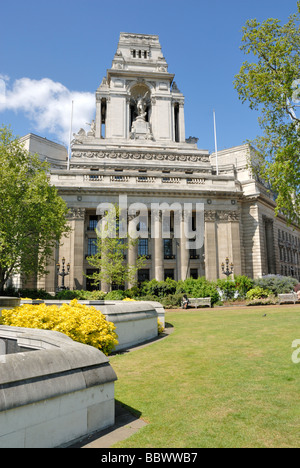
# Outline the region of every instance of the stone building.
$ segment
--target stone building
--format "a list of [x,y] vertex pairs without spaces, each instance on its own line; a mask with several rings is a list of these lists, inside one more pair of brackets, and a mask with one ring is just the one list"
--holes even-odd
[[[50,274],[37,285],[54,292],[58,283],[55,263],[64,257],[71,267],[65,284],[72,289],[91,288],[85,273],[92,273],[86,257],[95,252],[96,226],[98,221],[97,208],[103,202],[117,203],[120,195],[127,197],[128,204],[139,202],[147,206],[151,217],[151,203],[203,205],[204,209],[204,244],[197,248],[185,248],[185,236],[174,237],[175,218],[171,216],[170,238],[142,238],[136,248],[130,249],[126,261],[134,263],[138,255],[145,255],[147,259],[144,267],[138,274],[138,280],[153,279],[162,280],[168,277],[176,279],[203,276],[211,280],[223,276],[221,266],[227,256],[233,264],[235,274],[244,274],[255,278],[270,273],[290,275],[300,278],[300,231],[294,226],[287,226],[284,217],[274,215],[275,201],[271,193],[253,176],[249,165],[252,149],[248,144],[221,151],[216,155],[198,148],[198,139],[193,137],[186,138],[184,108],[184,96],[178,88],[163,56],[158,36],[126,33],[121,33],[116,53],[111,66],[96,92],[95,101],[95,117],[88,132],[81,129],[74,137],[72,145],[72,157],[67,165],[67,151],[63,147],[31,134],[23,138],[28,148],[37,152],[51,163],[51,180],[70,208],[69,220],[73,231],[56,253],[55,262],[49,266]],[[150,220],[157,229],[161,229],[161,216]]]

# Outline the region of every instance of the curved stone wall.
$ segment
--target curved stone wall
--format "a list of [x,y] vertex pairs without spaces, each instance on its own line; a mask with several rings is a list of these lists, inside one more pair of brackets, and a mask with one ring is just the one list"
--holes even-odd
[[106,356],[95,348],[75,342],[65,335],[57,332],[13,327],[0,326],[1,353],[0,358],[0,448],[41,448],[57,447],[114,424],[114,382],[117,378]]
[[[119,344],[116,346],[115,351],[125,350],[127,348],[155,338],[158,334],[158,317],[164,327],[165,321],[165,311],[161,304],[156,302],[130,301],[114,301],[80,300],[79,303],[92,306],[104,314],[108,320],[115,324]],[[46,305],[55,305],[60,306],[64,303],[70,301],[45,300]]]

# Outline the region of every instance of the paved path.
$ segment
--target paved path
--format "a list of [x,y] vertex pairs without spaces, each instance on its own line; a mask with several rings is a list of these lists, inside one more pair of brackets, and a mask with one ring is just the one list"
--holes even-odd
[[117,402],[115,406],[116,410],[115,425],[85,438],[75,444],[70,446],[69,448],[111,448],[116,443],[126,439],[146,425],[148,424],[138,417],[134,415]]
[[[129,411],[118,402],[115,402],[115,425],[111,427],[93,434],[82,439],[78,442],[68,447],[69,448],[111,448],[116,443],[128,438],[147,424],[144,420]],[[131,352],[135,350],[149,345],[155,342],[165,338],[173,331],[173,327],[166,325],[165,332],[156,338],[147,342],[127,350],[126,352]]]

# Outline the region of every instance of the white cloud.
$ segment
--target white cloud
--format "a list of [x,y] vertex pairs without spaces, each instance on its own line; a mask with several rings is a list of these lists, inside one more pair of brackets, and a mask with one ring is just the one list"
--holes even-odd
[[67,145],[69,140],[72,101],[74,102],[73,111],[73,133],[77,132],[81,127],[86,128],[86,122],[91,122],[94,117],[95,109],[95,97],[93,93],[83,92],[71,91],[59,82],[55,82],[50,79],[46,78],[39,80],[35,80],[28,78],[22,78],[15,81],[10,88],[8,85],[8,77],[0,74],[0,111],[12,110],[16,112],[22,112],[32,121],[36,130],[41,133],[45,132],[53,134],[55,138]]

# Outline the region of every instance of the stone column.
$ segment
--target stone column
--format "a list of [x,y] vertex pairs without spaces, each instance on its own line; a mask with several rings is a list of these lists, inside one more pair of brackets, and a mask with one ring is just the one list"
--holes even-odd
[[106,100],[106,117],[105,134],[105,138],[111,138],[112,136],[112,131],[111,112],[111,97],[109,96]]
[[218,277],[218,254],[217,250],[218,248],[216,230],[216,211],[205,211],[205,275],[207,280],[216,280]]
[[[135,245],[129,245],[127,253],[128,257],[127,261],[129,266],[135,266],[136,264],[137,259],[138,255],[138,242],[136,242]],[[130,288],[134,286],[134,284],[136,284],[138,277],[138,272],[136,272],[135,277],[134,277],[132,282],[128,282],[128,288]],[[135,219],[135,216],[129,216],[129,236],[130,234],[130,221],[133,219]]]
[[96,118],[95,125],[96,123],[95,137],[100,139],[101,137],[102,115],[101,117],[101,98],[99,101],[97,98],[96,105]]
[[72,230],[69,236],[64,242],[62,247],[60,250],[60,255],[59,260],[61,263],[61,259],[64,255],[66,263],[70,262],[70,272],[69,277],[66,277],[66,286],[69,282],[70,289],[83,289],[84,285],[84,245],[85,239],[84,235],[85,213],[85,209],[81,208],[70,208],[69,219]]
[[183,281],[189,277],[189,269],[190,255],[190,251],[187,247],[187,240],[184,229],[184,224],[185,219],[184,218],[184,214],[182,214],[181,224],[181,228],[180,249],[180,260],[181,258],[180,267],[180,277]]
[[185,127],[184,108],[184,103],[182,102],[180,103],[179,104],[179,141],[181,142],[185,142]]
[[56,273],[57,268],[56,265],[58,261],[58,248],[54,248],[53,253],[47,264],[47,271],[49,272],[43,279],[44,284],[42,285],[39,284],[38,287],[39,287],[46,290],[47,292],[56,293],[57,281],[57,271]]
[[273,220],[264,216],[263,217],[263,222],[265,231],[266,251],[265,249],[266,255],[266,269],[267,269],[266,273],[271,274],[276,274],[275,248],[274,247],[274,239]]
[[231,237],[232,261],[234,265],[234,275],[242,275],[242,259],[241,250],[240,227],[240,215],[238,211],[229,212],[228,218],[230,230]]
[[131,130],[131,128],[129,128],[130,122],[130,96],[127,96],[126,99],[126,109],[125,114],[126,112],[125,119],[125,127],[124,131],[125,139],[129,139],[129,135]]
[[155,234],[154,243],[154,272],[155,278],[159,281],[164,281],[164,256],[163,249],[162,226],[162,216],[161,212],[158,213],[154,215],[154,219],[152,219],[152,224],[154,221],[154,230]]

